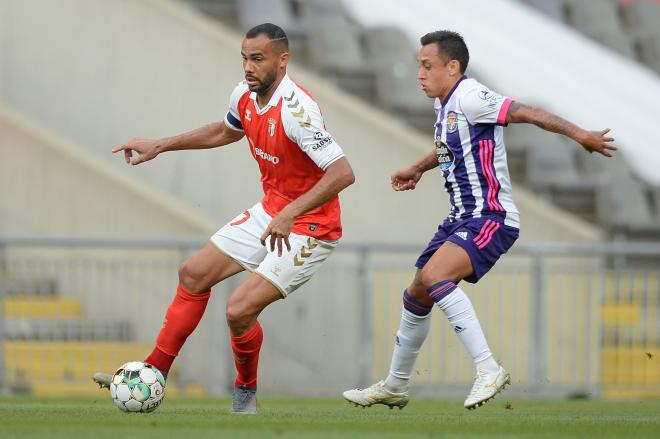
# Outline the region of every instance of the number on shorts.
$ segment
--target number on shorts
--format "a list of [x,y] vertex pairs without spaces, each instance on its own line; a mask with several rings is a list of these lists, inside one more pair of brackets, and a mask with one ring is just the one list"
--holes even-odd
[[229,224],[232,226],[237,226],[242,224],[249,220],[250,216],[250,212],[246,210],[246,211],[243,212],[244,217]]

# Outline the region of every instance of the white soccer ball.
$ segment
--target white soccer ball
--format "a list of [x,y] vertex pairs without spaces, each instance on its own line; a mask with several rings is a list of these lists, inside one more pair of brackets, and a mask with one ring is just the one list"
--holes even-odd
[[140,412],[145,413],[154,411],[161,404],[164,397],[165,384],[165,380],[161,372],[155,367],[149,364],[138,361],[133,361],[120,366],[114,374],[110,386],[110,394],[115,404],[121,410],[125,412]]

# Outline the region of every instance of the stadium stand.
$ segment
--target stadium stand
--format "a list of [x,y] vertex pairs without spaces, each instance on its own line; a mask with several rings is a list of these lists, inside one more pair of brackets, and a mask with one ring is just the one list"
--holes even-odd
[[[592,164],[581,165],[588,160],[577,153],[568,156],[564,153],[559,136],[540,143],[538,137],[543,135],[531,129],[514,127],[509,129],[509,155],[514,179],[530,184],[531,188],[544,194],[555,203],[587,219],[599,222],[600,218],[596,211],[595,189],[599,178],[585,178],[581,168],[589,168]],[[644,60],[651,68],[660,57],[653,54],[656,49],[653,36],[658,30],[657,21],[646,17],[647,22],[656,24],[638,25],[643,30],[638,42],[630,30],[624,19],[627,8],[631,8],[628,12],[632,16],[642,10],[651,18],[660,4],[656,2],[617,2],[613,0],[586,1],[555,0],[542,2],[524,1],[528,5],[536,8],[554,22],[573,26],[587,36],[631,59],[635,59],[635,48],[646,42],[638,51],[646,54]],[[410,5],[409,9],[398,14],[394,6],[385,5],[377,11],[369,12],[366,3],[358,2],[346,2],[350,14],[367,29],[377,27],[382,22],[392,23],[397,21],[401,29],[406,30],[411,38],[416,35],[423,19],[420,14],[413,18],[411,11],[423,10]],[[606,122],[610,119],[605,112],[601,111],[602,120],[614,127],[616,139],[623,149],[620,153],[627,159],[621,166],[635,168],[631,170],[639,179],[645,192],[657,177],[649,168],[642,172],[637,161],[626,150],[632,146],[638,149],[646,147],[647,140],[639,136],[634,139],[627,139],[628,133],[619,135],[623,128],[615,122]],[[552,47],[572,47],[582,53],[592,51],[588,42],[567,41],[575,38],[566,26],[537,23],[530,17],[520,15],[517,19],[519,24],[534,25],[534,32],[530,36],[547,32],[555,37],[567,38],[566,44],[558,43]],[[472,34],[472,44],[477,41],[477,51],[489,50],[491,54],[499,50],[493,47],[486,48],[484,42],[475,38],[488,36],[477,33],[478,23],[470,23],[469,15],[453,7],[451,15],[445,17],[445,23],[452,21],[463,28],[468,37]],[[497,60],[482,60],[473,56],[471,72],[479,78],[484,74],[488,74],[487,79],[496,82],[504,82],[512,88],[514,81],[504,81],[505,76],[514,77],[514,72],[501,72],[504,76],[491,79]],[[480,3],[481,11],[480,17],[495,16],[498,12],[503,15],[520,14],[526,11],[506,3],[489,3],[489,8]],[[556,106],[557,113],[568,115],[558,100],[550,96],[542,96],[533,91],[534,98],[526,98],[524,93],[514,96],[547,107]],[[536,44],[540,51],[553,48],[532,38],[524,41],[511,41],[520,51],[525,45],[533,50]],[[657,77],[649,78],[647,73],[637,70],[634,74],[651,81],[656,89],[660,83]],[[555,91],[562,89],[556,77],[547,79]],[[608,61],[622,65],[627,61],[617,57],[611,57]],[[567,98],[575,87],[564,81]],[[634,218],[627,230],[636,229]],[[587,102],[591,99],[587,94],[580,94]],[[579,120],[587,114],[573,116],[574,120]],[[600,113],[595,106],[592,114]],[[598,95],[597,89],[593,87],[592,92]],[[656,157],[650,161],[657,162],[660,158]],[[542,65],[548,61],[538,59]],[[615,90],[608,87],[608,94]],[[600,193],[608,189],[600,187]],[[566,65],[572,64],[566,59]],[[623,131],[630,131],[624,126]],[[517,84],[513,90],[520,88]]]
[[[283,23],[279,26],[287,30],[287,34],[290,46],[292,52],[304,59],[307,52],[307,46],[306,42],[308,37],[307,28],[295,15],[290,1],[286,0],[245,0],[236,3],[238,19],[240,30],[245,31],[258,24],[266,22]],[[229,16],[224,18],[228,20]]]
[[[374,98],[395,117],[426,134],[433,121],[432,115],[428,110],[428,102],[418,90],[414,60],[417,40],[405,32],[405,27],[393,25],[391,20],[380,26],[376,17],[384,12],[379,11],[366,20],[358,13],[360,2],[279,0],[275,2],[237,2],[241,15],[267,18],[265,11],[276,10],[270,17],[280,18],[291,27],[294,35],[300,35],[298,29],[306,29],[308,39],[294,37],[300,52],[310,56],[303,59],[309,66],[351,93],[369,101]],[[536,9],[554,21],[574,28],[587,37],[632,60],[637,60],[658,71],[660,64],[660,41],[658,21],[660,3],[652,1],[580,0],[521,0],[525,4]],[[508,129],[510,163],[514,180],[544,193],[548,200],[590,221],[601,221],[596,208],[595,179],[584,179],[580,168],[583,158],[577,154],[565,155],[562,141],[557,137],[539,143],[534,129],[516,127]],[[479,73],[488,74],[491,68],[473,65],[469,72],[479,77]],[[187,0],[204,10],[205,0]],[[555,158],[543,148],[560,151]],[[647,176],[638,180],[644,185],[649,184]],[[414,17],[406,17],[407,21],[413,23]],[[626,230],[633,230],[636,225],[631,224]],[[370,62],[364,63],[365,53]],[[540,105],[548,104],[541,100]],[[601,187],[600,192],[608,190]]]
[[627,173],[622,173],[614,178],[610,178],[599,186],[597,193],[596,202],[599,219],[610,229],[613,234],[629,234],[634,235],[639,233],[656,231],[660,228],[660,224],[655,221],[648,194],[648,187]]
[[369,56],[371,67],[375,73],[376,81],[377,97],[382,104],[401,119],[427,135],[432,128],[435,121],[433,112],[428,110],[432,107],[432,100],[426,97],[420,92],[417,74],[416,54],[410,40],[398,27],[377,27],[365,30],[365,41]]
[[[1,58],[0,100],[0,149],[13,160],[0,162],[0,186],[7,201],[1,208],[0,229],[4,234],[208,235],[218,225],[259,197],[252,159],[240,144],[233,149],[166,156],[145,167],[130,168],[108,150],[131,135],[167,135],[223,116],[229,92],[240,78],[239,33],[205,19],[176,3],[150,0],[131,2],[119,9],[101,0],[84,9],[74,0],[57,5],[43,3],[44,21],[22,2],[0,3],[0,14],[21,25],[8,27],[0,36],[10,35],[13,44],[0,44],[7,56]],[[430,176],[409,196],[395,198],[388,185],[390,172],[429,150],[429,133],[418,134],[382,111],[379,102],[362,102],[294,63],[290,74],[313,91],[323,109],[330,128],[349,155],[362,182],[344,196],[347,241],[424,242],[446,212],[446,199],[439,192],[440,176]],[[282,381],[270,379],[282,375],[296,380],[286,387],[331,393],[348,381],[357,381],[359,368],[342,360],[344,354],[360,355],[357,322],[361,321],[355,301],[355,287],[350,281],[360,257],[339,258],[334,270],[321,274],[311,294],[296,296],[295,306],[276,307],[264,323],[273,329],[271,343],[264,353],[264,391],[281,392]],[[128,256],[124,250],[111,249],[103,254],[124,260],[133,269],[123,278],[105,274],[104,289],[94,291],[93,300],[83,300],[88,290],[61,287],[62,295],[82,301],[85,318],[98,318],[109,306],[120,307],[136,325],[132,330],[150,341],[176,281],[176,262],[166,273],[158,271],[139,285],[134,284],[143,250]],[[591,242],[601,239],[600,230],[546,203],[522,187],[516,187],[516,200],[524,218],[523,243],[560,240]],[[204,366],[209,350],[218,349],[218,341],[208,336],[209,326],[203,327],[183,357],[203,358],[187,366],[193,376]],[[205,320],[215,332],[225,324],[211,316]],[[317,335],[327,330],[336,335],[320,346]],[[154,72],[154,66],[176,58],[177,65]],[[87,24],[75,34],[64,31],[72,22]],[[145,319],[136,313],[144,307],[159,314]],[[108,50],[89,63],[98,46]],[[293,356],[290,339],[297,336],[298,345]],[[410,215],[424,202],[424,215]],[[49,64],[48,71],[29,66]],[[37,249],[31,255],[36,258],[46,257]],[[61,51],[72,57],[52,57]],[[225,373],[216,363],[213,373]],[[316,331],[300,331],[312,324]],[[67,257],[80,254],[66,249]],[[49,47],[41,44],[47,36]]]
[[312,67],[323,73],[324,78],[338,84],[351,93],[366,98],[373,95],[374,72],[368,68],[363,46],[361,45],[359,29],[339,10],[323,10],[319,5],[318,9],[308,5],[303,8],[303,21],[308,30],[307,51],[309,61]]
[[521,0],[526,4],[531,6],[535,9],[541,12],[546,16],[551,18],[559,22],[563,22],[565,17],[565,8],[563,0]]
[[567,13],[566,16],[566,23],[572,26],[588,36],[615,50],[628,58],[634,59],[635,54],[632,43],[628,35],[624,30],[620,18],[618,6],[613,0],[592,0],[588,1],[572,0],[566,0],[565,4]]

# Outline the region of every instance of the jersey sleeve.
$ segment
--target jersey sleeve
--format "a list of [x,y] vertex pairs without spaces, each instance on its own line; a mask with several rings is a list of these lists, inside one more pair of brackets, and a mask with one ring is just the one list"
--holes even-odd
[[318,104],[306,95],[300,96],[302,91],[296,91],[296,94],[290,102],[283,102],[282,117],[283,123],[287,136],[299,146],[314,162],[320,168],[324,170],[333,163],[344,156],[343,150],[326,130]]
[[484,123],[489,124],[506,125],[506,118],[508,110],[513,100],[509,98],[496,93],[483,86],[479,86],[469,91],[462,96],[460,100],[461,109],[470,124]]
[[224,119],[224,123],[230,128],[237,131],[243,131],[242,123],[241,122],[238,107],[238,103],[240,99],[245,93],[249,89],[245,81],[241,81],[234,89],[231,94],[229,100],[229,109]]

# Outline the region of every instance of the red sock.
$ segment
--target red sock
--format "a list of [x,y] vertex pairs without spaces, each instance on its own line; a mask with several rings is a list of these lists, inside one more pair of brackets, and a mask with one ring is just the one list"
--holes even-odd
[[156,367],[162,372],[168,373],[173,362],[187,338],[195,329],[202,317],[210,297],[210,293],[196,294],[190,293],[179,283],[175,297],[167,310],[163,325],[158,336],[154,350],[144,361]]
[[258,320],[255,325],[247,332],[240,336],[231,336],[231,342],[234,355],[234,359],[237,371],[237,376],[235,382],[235,387],[243,386],[250,388],[257,388],[257,374],[259,354],[263,339],[263,332]]

